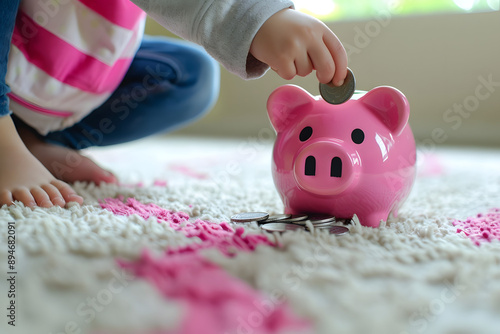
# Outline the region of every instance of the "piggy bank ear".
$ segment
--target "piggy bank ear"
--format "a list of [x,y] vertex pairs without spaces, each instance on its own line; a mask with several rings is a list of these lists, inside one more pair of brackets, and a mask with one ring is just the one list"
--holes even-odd
[[382,86],[373,89],[360,98],[359,101],[369,108],[396,136],[400,134],[406,125],[409,119],[409,114],[410,110],[408,101],[402,92],[392,87]]
[[303,89],[294,85],[285,85],[280,87],[279,87],[273,91],[268,99],[267,104],[268,116],[275,130],[278,132],[286,128],[289,124],[293,124],[294,120],[298,118],[300,114],[310,109],[315,100],[313,96]]

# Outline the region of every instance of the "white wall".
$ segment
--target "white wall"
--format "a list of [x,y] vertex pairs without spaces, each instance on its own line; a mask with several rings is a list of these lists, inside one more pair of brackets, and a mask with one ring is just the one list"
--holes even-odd
[[[387,12],[367,21],[337,22],[329,25],[346,47],[350,55],[349,64],[357,79],[357,89],[368,90],[380,85],[391,85],[401,90],[408,97],[412,110],[410,122],[417,141],[424,141],[428,144],[492,145],[500,147],[500,11],[488,13],[390,17]],[[207,117],[179,132],[185,134],[243,136],[256,136],[262,128],[269,127],[265,106],[267,98],[274,88],[287,83],[271,71],[260,80],[245,81],[223,70],[220,99],[215,108]],[[290,82],[300,85],[314,94],[319,94],[315,76],[311,75],[307,78],[298,78]],[[498,85],[490,92],[482,85],[480,77],[487,81],[490,77]],[[149,24],[147,33],[159,33],[158,26]],[[453,106],[466,104],[461,114]],[[360,31],[366,34],[364,40]]]

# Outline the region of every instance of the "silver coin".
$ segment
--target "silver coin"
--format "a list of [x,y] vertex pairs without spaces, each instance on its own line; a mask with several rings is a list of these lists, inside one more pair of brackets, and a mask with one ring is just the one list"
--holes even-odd
[[324,84],[322,83],[319,84],[319,90],[322,97],[325,101],[329,103],[334,105],[341,104],[347,101],[351,98],[355,91],[355,78],[352,71],[347,67],[347,75],[342,85],[338,87],[333,85],[333,83]]
[[311,224],[315,227],[313,228],[328,228],[332,226],[334,226],[337,224],[334,222],[325,222],[327,223],[313,224]]
[[304,214],[299,214],[295,215],[291,215],[290,218],[284,219],[279,222],[288,223],[293,223],[295,224],[300,222],[301,225],[305,225],[305,223],[304,221],[308,219],[308,216]]
[[244,212],[246,213],[241,213],[231,216],[231,222],[238,223],[245,223],[255,221],[259,222],[268,219],[269,215],[268,213],[264,212]]
[[313,225],[315,229],[328,229],[333,226],[342,226],[335,223],[323,223],[325,224],[317,225]]
[[281,223],[277,222],[279,223],[273,223],[265,224],[261,226],[262,229],[269,232],[283,232],[287,231],[306,230],[303,226],[292,224],[285,223]]
[[306,224],[308,220],[302,220],[300,221],[295,221],[291,222],[285,221],[285,223],[288,223],[297,225],[302,226],[306,226]]
[[265,224],[273,222],[280,221],[291,218],[293,216],[289,214],[277,214],[275,215],[270,215],[267,219],[263,221],[259,221],[259,224]]
[[312,214],[314,215],[309,215],[308,219],[312,222],[311,223],[315,225],[318,224],[333,222],[335,222],[335,217],[330,215],[316,214]]
[[349,229],[347,227],[343,226],[333,225],[335,226],[331,226],[328,230],[330,235],[331,234],[338,235],[338,236],[348,234],[350,233]]

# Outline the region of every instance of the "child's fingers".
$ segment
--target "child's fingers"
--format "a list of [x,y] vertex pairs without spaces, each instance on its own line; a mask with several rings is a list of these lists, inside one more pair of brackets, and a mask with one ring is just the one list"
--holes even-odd
[[335,74],[333,80],[334,85],[340,86],[343,82],[347,75],[347,69],[348,61],[346,52],[343,46],[333,32],[329,34],[325,34],[324,38],[324,42],[328,49],[335,63]]
[[320,82],[326,84],[331,82],[333,78],[336,71],[336,66],[333,59],[331,54],[324,44],[318,44],[317,46],[313,47],[309,50],[309,55],[313,66],[316,71],[316,76]]
[[302,77],[304,77],[311,73],[313,70],[313,66],[308,54],[304,52],[297,56],[295,60],[296,74]]
[[277,72],[279,76],[286,80],[290,80],[294,78],[297,73],[296,74],[296,69],[295,65],[293,61],[284,61],[279,64],[279,66],[273,67],[275,66],[271,66],[273,70]]

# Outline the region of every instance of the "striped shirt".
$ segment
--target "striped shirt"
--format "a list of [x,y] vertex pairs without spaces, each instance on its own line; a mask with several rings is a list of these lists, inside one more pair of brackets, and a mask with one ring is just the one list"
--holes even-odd
[[75,124],[108,99],[120,83],[129,67],[142,39],[146,14],[138,7],[128,0],[22,0],[13,33],[6,80],[11,89],[9,95],[12,112],[43,135]]

